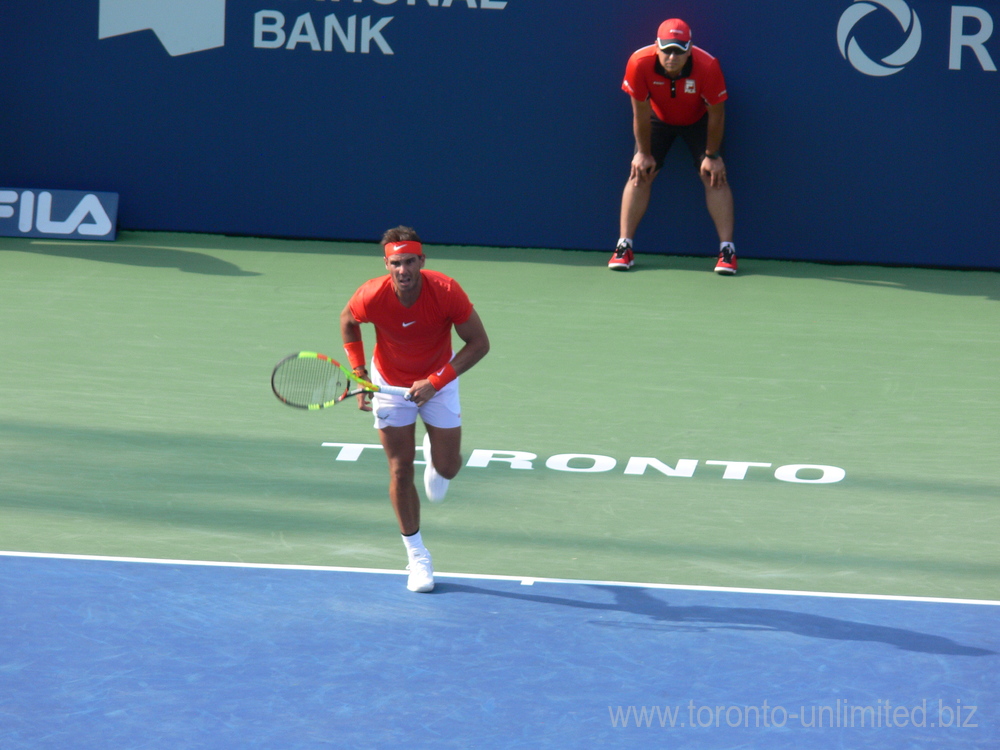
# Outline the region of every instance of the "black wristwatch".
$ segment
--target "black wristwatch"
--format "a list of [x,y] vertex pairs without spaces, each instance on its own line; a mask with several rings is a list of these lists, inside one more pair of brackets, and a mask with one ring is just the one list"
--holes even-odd
[[720,154],[718,152],[714,153],[711,153],[705,152],[704,157],[710,159],[716,159],[720,158]]

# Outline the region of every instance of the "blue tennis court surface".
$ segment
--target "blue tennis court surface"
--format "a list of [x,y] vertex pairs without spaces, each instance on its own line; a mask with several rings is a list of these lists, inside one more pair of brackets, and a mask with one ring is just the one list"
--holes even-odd
[[375,571],[34,556],[0,554],[0,748],[19,748],[644,748],[997,748],[1000,744],[995,710],[1000,691],[1000,608],[997,603],[832,596],[584,582],[439,575],[434,594],[411,595],[401,574]]

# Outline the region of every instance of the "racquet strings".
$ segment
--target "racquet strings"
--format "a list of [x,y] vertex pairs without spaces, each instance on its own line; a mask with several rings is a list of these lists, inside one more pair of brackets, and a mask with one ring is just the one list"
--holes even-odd
[[274,375],[274,389],[286,402],[300,406],[321,405],[333,402],[347,390],[348,380],[340,368],[331,365],[329,361],[308,357],[288,359],[277,368]]

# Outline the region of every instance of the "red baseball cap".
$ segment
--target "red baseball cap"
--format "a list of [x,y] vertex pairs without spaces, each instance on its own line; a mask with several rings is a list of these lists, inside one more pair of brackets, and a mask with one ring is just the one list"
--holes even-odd
[[662,50],[672,46],[677,47],[685,51],[689,50],[691,43],[691,30],[687,23],[680,19],[675,18],[666,20],[659,26],[657,34],[657,47]]

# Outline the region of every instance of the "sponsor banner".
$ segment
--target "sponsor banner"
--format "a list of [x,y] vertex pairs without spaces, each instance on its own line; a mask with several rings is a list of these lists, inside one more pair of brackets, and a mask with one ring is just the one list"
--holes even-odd
[[[0,119],[0,142],[16,145],[0,155],[0,179],[13,184],[108,184],[131,196],[120,224],[135,229],[351,240],[377,239],[386,227],[406,222],[433,243],[611,251],[617,239],[620,202],[633,152],[632,109],[620,83],[631,52],[650,43],[668,10],[644,0],[568,4],[563,0],[85,0],[69,3],[4,0],[0,45],[9,64],[0,67],[5,109],[18,115]],[[791,4],[786,0],[705,0],[676,10],[692,28],[694,43],[719,59],[727,83],[725,158],[735,204],[739,257],[999,268],[1000,212],[996,211],[997,115],[1000,110],[1000,0],[842,0]],[[636,251],[715,257],[719,242],[687,150],[678,141],[667,158],[635,240]]]
[[117,218],[119,197],[117,193],[64,190],[9,188],[0,187],[0,236],[100,240],[112,241],[116,239]]

